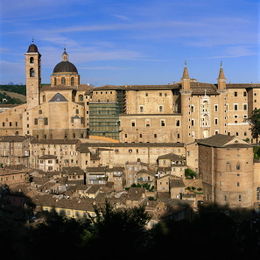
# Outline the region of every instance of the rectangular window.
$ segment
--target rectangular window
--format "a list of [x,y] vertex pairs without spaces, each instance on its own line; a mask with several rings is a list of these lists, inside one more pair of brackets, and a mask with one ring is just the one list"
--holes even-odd
[[151,120],[147,119],[145,121],[145,127],[150,127],[151,125],[150,121]]
[[159,108],[159,112],[163,112],[163,106],[160,105]]
[[164,127],[165,126],[166,126],[165,120],[163,119],[160,120],[160,125]]
[[245,90],[243,93],[243,96],[247,96],[247,92]]
[[215,125],[219,124],[218,123],[218,119],[216,117],[215,119]]
[[214,105],[214,111],[217,112],[218,110],[218,105]]
[[132,127],[135,127],[136,125],[135,121],[132,121],[131,124]]
[[34,120],[34,124],[37,125],[38,125],[38,119],[36,117]]
[[247,110],[247,104],[244,104],[243,106],[244,110]]
[[236,104],[234,104],[234,110],[238,110],[238,105]]
[[238,93],[236,92],[234,92],[234,96],[237,97],[238,95]]
[[44,125],[48,125],[48,118],[44,118]]
[[139,106],[139,110],[140,112],[144,112],[144,107],[143,106]]

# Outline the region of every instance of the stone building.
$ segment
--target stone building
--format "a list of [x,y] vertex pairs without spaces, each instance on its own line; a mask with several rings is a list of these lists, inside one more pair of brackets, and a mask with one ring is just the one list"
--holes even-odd
[[29,149],[30,140],[31,139],[24,136],[3,136],[1,137],[0,138],[0,163],[3,166],[23,165],[28,167],[29,165],[30,147]]
[[231,207],[252,207],[256,201],[254,193],[259,185],[259,168],[258,164],[254,164],[253,157],[253,147],[237,137],[219,134],[208,138],[199,140],[198,139],[199,151],[199,172],[201,176],[203,184],[204,198],[205,202],[213,202],[222,205],[227,204]]
[[181,80],[175,84],[157,85],[135,85],[91,87],[80,83],[80,76],[75,65],[69,61],[68,54],[65,49],[62,55],[62,61],[55,66],[51,75],[51,84],[41,86],[41,55],[36,45],[31,43],[25,55],[26,86],[27,92],[27,104],[20,105],[0,113],[0,135],[31,135],[39,139],[69,139],[84,138],[94,136],[107,137],[125,143],[180,143],[189,144],[200,138],[206,138],[218,133],[237,136],[242,139],[252,139],[247,120],[254,108],[259,108],[260,100],[260,84],[245,83],[232,84],[227,82],[221,65],[216,84],[199,82],[189,76],[188,68],[185,66]]

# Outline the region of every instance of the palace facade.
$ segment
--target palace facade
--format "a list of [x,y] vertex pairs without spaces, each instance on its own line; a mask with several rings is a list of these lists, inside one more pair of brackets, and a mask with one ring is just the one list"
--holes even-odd
[[70,62],[65,49],[62,55],[62,61],[55,66],[51,75],[51,85],[41,85],[41,55],[36,45],[31,43],[25,55],[26,86],[27,94],[27,103],[7,110],[0,114],[0,136],[21,135],[29,135],[41,139],[71,139],[86,138],[90,136],[97,136],[110,138],[126,143],[162,143],[173,142],[188,143],[200,138],[206,138],[218,133],[237,136],[242,139],[251,139],[250,126],[246,120],[255,108],[259,108],[260,100],[260,84],[243,83],[233,84],[227,84],[223,69],[221,66],[216,84],[198,82],[197,80],[190,78],[188,68],[185,67],[180,82],[174,84],[160,85],[135,85],[92,87],[80,83],[80,76],[75,65]]

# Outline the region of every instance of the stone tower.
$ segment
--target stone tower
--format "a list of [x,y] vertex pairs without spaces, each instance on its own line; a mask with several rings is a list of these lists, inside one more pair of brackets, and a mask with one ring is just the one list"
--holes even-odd
[[188,69],[186,65],[185,63],[185,65],[182,78],[181,79],[181,84],[182,86],[180,91],[181,95],[181,104],[182,122],[182,132],[183,142],[187,142],[192,141],[192,138],[188,135],[189,131],[189,124],[188,126],[189,118],[189,107],[191,95],[191,80],[189,76]]
[[38,50],[37,46],[33,43],[32,43],[25,54],[25,58],[26,80],[26,92],[27,104],[27,108],[30,109],[38,105],[39,105],[39,101],[41,78],[41,55]]

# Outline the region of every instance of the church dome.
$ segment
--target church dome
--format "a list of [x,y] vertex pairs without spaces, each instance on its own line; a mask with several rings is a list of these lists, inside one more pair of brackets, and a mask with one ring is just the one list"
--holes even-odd
[[62,57],[63,61],[62,61],[55,66],[53,72],[53,73],[70,72],[74,73],[78,73],[77,68],[76,69],[75,65],[68,61],[68,55],[66,51],[66,49],[64,49],[64,51],[62,55]]
[[67,72],[71,72],[78,73],[77,68],[76,69],[75,65],[68,61],[63,61],[59,63],[54,67],[53,73]]

